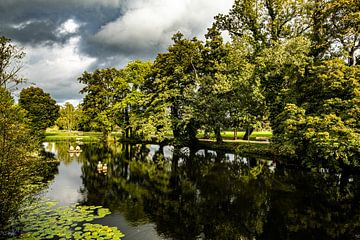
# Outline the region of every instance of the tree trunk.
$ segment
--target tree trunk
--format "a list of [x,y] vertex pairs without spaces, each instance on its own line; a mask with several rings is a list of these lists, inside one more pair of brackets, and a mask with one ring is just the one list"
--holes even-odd
[[209,132],[206,128],[204,131],[204,137],[205,139],[209,139],[210,137],[209,136]]
[[194,120],[190,120],[189,124],[187,125],[187,129],[188,139],[190,146],[193,146],[197,144],[198,140],[196,137],[197,131],[196,125]]
[[130,126],[129,121],[129,114],[128,107],[125,108],[125,114],[124,112],[125,118],[125,138],[128,139],[130,138],[130,129],[129,124]]
[[234,131],[234,140],[237,140],[237,128],[235,128]]
[[220,127],[216,127],[214,130],[214,132],[216,136],[216,142],[218,143],[222,143],[223,141],[221,134]]
[[243,140],[249,140],[250,136],[254,130],[254,128],[252,127],[248,127],[246,130],[246,131],[243,137]]
[[109,132],[105,130],[103,130],[102,135],[102,140],[105,144],[106,143],[109,135]]
[[179,129],[175,126],[173,130],[173,135],[174,139],[179,139],[180,137],[180,130],[177,130]]

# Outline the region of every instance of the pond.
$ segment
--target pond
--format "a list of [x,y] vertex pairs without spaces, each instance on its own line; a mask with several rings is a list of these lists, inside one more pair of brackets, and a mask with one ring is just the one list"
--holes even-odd
[[125,235],[124,240],[137,239],[148,240],[169,239],[305,239],[360,239],[360,191],[359,176],[354,174],[332,173],[325,169],[313,171],[304,170],[290,165],[283,165],[275,159],[247,158],[230,153],[203,149],[175,148],[170,146],[146,145],[112,145],[105,147],[98,144],[86,144],[81,146],[82,153],[68,153],[69,143],[45,143],[45,149],[61,161],[57,171],[44,196],[57,201],[62,205],[77,203],[81,205],[99,205],[110,209],[112,213],[104,218],[94,220],[94,222],[120,229]]

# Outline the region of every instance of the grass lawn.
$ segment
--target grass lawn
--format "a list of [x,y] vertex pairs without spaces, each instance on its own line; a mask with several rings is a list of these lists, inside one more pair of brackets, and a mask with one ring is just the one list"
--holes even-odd
[[[269,140],[272,136],[272,132],[270,131],[263,131],[259,132],[253,132],[250,137],[250,140],[256,140],[257,137],[265,138],[269,138]],[[224,140],[233,140],[234,138],[234,132],[232,131],[222,131],[222,133],[221,134]],[[245,133],[245,131],[239,131],[237,134],[237,139],[242,139]],[[202,131],[198,131],[200,132],[196,135],[199,139],[203,139],[204,137],[204,132]],[[211,133],[212,134],[209,134],[210,139],[215,139],[215,134]]]
[[[256,140],[256,137],[264,137],[269,139],[273,136],[271,132],[255,132],[251,135],[250,140],[242,140],[242,136],[243,136],[245,132],[238,132],[238,140],[233,140],[233,131],[223,131],[222,134],[224,141],[223,143],[217,144],[215,140],[215,136],[213,134],[207,139],[203,139],[203,132],[200,132],[197,136],[199,139],[199,145],[209,149],[220,150],[226,150],[235,151],[239,153],[246,154],[257,154],[270,156],[271,155],[277,155],[273,151],[271,144],[267,141],[262,140]],[[52,141],[75,141],[90,142],[99,141],[102,136],[102,132],[95,132],[69,131],[53,129],[47,129],[46,134],[45,141],[51,142]],[[113,132],[111,135],[111,141],[114,137],[121,138],[121,133],[117,132]]]
[[[51,129],[47,129],[45,136],[45,141],[75,141],[77,140],[85,142],[98,141],[102,136],[102,132],[93,132],[71,131],[71,132],[64,130],[59,130],[49,128]],[[233,140],[234,138],[234,133],[231,131],[223,131],[222,134],[224,142],[231,143],[231,142],[238,143],[257,143],[261,144],[268,143],[265,141],[257,141],[256,137],[266,138],[270,139],[272,136],[272,132],[253,132],[250,138],[250,142],[242,139],[245,132],[238,132],[238,136],[237,140]],[[215,135],[211,133],[208,139],[204,139],[204,133],[200,130],[197,136],[200,140],[207,141],[215,141]],[[112,132],[110,137],[121,137],[121,133],[117,132]]]
[[85,142],[97,141],[101,138],[102,134],[99,132],[91,132],[71,131],[71,132],[63,130],[47,130],[45,134],[45,141],[75,141],[77,140]]

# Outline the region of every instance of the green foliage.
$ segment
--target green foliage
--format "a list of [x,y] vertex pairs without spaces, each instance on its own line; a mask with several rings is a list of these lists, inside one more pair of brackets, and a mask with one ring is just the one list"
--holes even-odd
[[[259,81],[259,86],[270,113],[269,117],[274,134],[274,140],[281,152],[296,154],[310,164],[344,165],[358,166],[359,150],[359,127],[358,123],[359,115],[359,69],[355,64],[356,51],[359,47],[359,6],[358,1],[350,0],[293,1],[281,0],[272,1],[258,0],[240,0],[235,2],[228,15],[217,15],[217,23],[221,29],[228,30],[234,41],[239,43],[242,54],[255,69],[253,79]],[[257,105],[249,102],[250,107]]]
[[111,213],[108,209],[97,206],[80,206],[76,204],[64,207],[55,207],[57,202],[41,201],[31,204],[20,220],[19,224],[22,226],[22,234],[18,237],[11,239],[52,239],[56,238],[63,239],[104,239],[120,240],[124,235],[115,227],[110,227],[97,224],[87,223],[97,219],[102,218]]
[[88,132],[74,131],[70,132],[62,130],[54,130],[48,129],[45,134],[45,139],[43,140],[47,142],[62,141],[71,141],[76,142],[74,141],[91,142],[95,142],[101,140],[102,134],[103,133],[97,132]]
[[359,166],[360,146],[359,117],[360,107],[360,85],[358,80],[360,76],[360,68],[357,66],[346,66],[343,61],[335,60],[324,62],[324,65],[317,66],[312,69],[313,76],[310,83],[302,87],[307,89],[306,100],[298,105],[292,104],[287,104],[283,112],[277,116],[275,122],[277,127],[276,132],[278,133],[275,139],[279,144],[281,148],[291,148],[288,150],[302,155],[309,164],[318,164],[323,163],[329,165],[338,164],[342,164],[354,166]]
[[119,76],[114,79],[114,93],[116,102],[112,108],[116,115],[116,122],[125,135],[125,138],[136,137],[143,135],[148,135],[144,129],[142,119],[144,97],[145,97],[141,89],[147,76],[151,73],[152,62],[143,62],[138,60],[129,63],[125,68],[119,70]]
[[[332,162],[357,166],[359,130],[359,69],[356,65],[357,50],[360,46],[359,36],[360,8],[357,0],[310,0],[306,1],[274,0],[236,0],[229,13],[216,16],[216,23],[207,31],[205,43],[195,39],[187,39],[180,33],[173,34],[173,43],[165,53],[158,54],[153,64],[134,61],[122,70],[98,70],[94,75],[86,73],[79,80],[87,85],[82,92],[88,94],[84,101],[86,121],[101,123],[108,133],[116,123],[125,133],[126,137],[137,135],[146,139],[166,140],[171,130],[175,140],[192,144],[197,142],[196,135],[199,128],[207,133],[214,131],[218,142],[222,142],[221,129],[247,130],[243,139],[249,139],[253,130],[269,119],[274,135],[274,140],[281,153],[297,154],[311,162]],[[224,45],[220,30],[228,30],[233,41]]]
[[39,180],[36,169],[38,164],[42,164],[38,157],[38,142],[31,133],[26,118],[26,113],[18,106],[14,105],[14,101],[8,91],[4,88],[0,87],[0,161],[0,230],[6,229],[11,221],[17,217],[19,207],[23,200],[31,194],[35,190],[31,185]]
[[80,120],[82,114],[80,109],[79,108],[75,108],[71,103],[67,102],[66,102],[64,106],[60,108],[59,114],[59,118],[56,120],[56,124],[59,128],[64,129],[68,131],[77,130]]
[[53,126],[59,115],[59,107],[56,102],[53,98],[51,98],[50,94],[46,93],[40,88],[32,86],[31,87],[22,89],[20,93],[19,103],[20,107],[24,109],[27,113],[26,117],[30,120],[30,125],[33,132],[36,136],[42,137],[46,128]]
[[81,105],[82,113],[82,128],[86,130],[94,130],[103,132],[105,138],[115,125],[115,115],[111,108],[115,104],[113,82],[115,78],[119,76],[119,71],[113,68],[107,69],[98,69],[93,73],[84,72],[78,79],[78,81],[86,86],[79,92],[86,94]]
[[308,95],[308,91],[299,88],[299,82],[304,81],[306,71],[308,67],[312,62],[312,58],[308,56],[310,49],[310,42],[302,37],[298,37],[280,43],[274,44],[274,46],[263,51],[263,52],[257,59],[256,73],[261,80],[261,87],[270,111],[270,120],[273,124],[273,129],[275,133],[277,130],[273,122],[277,115],[283,111],[286,103],[296,103],[300,98],[299,94],[303,91],[304,95]]
[[153,71],[151,75],[144,84],[143,90],[147,95],[145,105],[146,107],[145,116],[153,115],[152,120],[155,126],[151,127],[147,127],[147,131],[152,133],[154,129],[163,134],[167,132],[170,126],[176,139],[184,141],[195,141],[195,138],[197,125],[193,116],[194,112],[194,108],[195,94],[199,77],[198,72],[200,68],[201,58],[201,53],[202,45],[200,41],[196,39],[189,40],[185,39],[181,33],[177,33],[172,38],[174,42],[169,48],[167,53],[159,54],[154,62]]
[[[32,88],[23,90],[20,94],[20,101],[25,105],[14,105],[14,101],[10,93],[7,89],[9,89],[24,81],[18,75],[21,65],[21,60],[24,56],[22,50],[13,45],[10,40],[4,37],[0,37],[0,140],[0,231],[8,231],[12,224],[17,218],[20,212],[19,208],[22,203],[40,189],[44,181],[48,180],[49,174],[53,169],[54,165],[48,163],[44,157],[39,157],[39,139],[34,135],[35,129],[45,129],[48,123],[50,126],[56,118],[58,110],[55,101],[38,89]],[[41,95],[35,96],[30,96],[32,89]],[[31,112],[36,108],[40,112]]]
[[263,50],[271,46],[280,40],[298,36],[302,32],[308,27],[302,21],[304,9],[303,8],[305,1],[271,0],[236,0],[228,15],[220,14],[215,17],[217,22],[221,29],[229,31],[229,32],[233,38],[239,38],[248,44],[251,53],[250,60],[254,61],[256,56]]
[[226,116],[232,103],[230,99],[232,97],[229,93],[232,89],[233,86],[228,74],[229,70],[229,57],[230,47],[224,44],[219,30],[214,26],[208,29],[208,33],[206,35],[206,41],[203,51],[202,49],[201,71],[199,81],[199,89],[196,95],[196,100],[194,104],[196,109],[194,113],[196,120],[201,124],[204,129],[213,130],[216,135],[217,141],[222,141],[220,134],[220,130],[228,126],[228,120]]

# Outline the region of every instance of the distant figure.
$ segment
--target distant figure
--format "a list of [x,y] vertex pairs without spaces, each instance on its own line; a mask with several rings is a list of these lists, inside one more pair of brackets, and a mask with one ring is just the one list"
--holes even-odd
[[80,146],[76,146],[75,150],[78,151],[82,150],[81,149]]
[[105,163],[102,168],[102,172],[103,172],[105,176],[107,173],[108,167],[107,169],[107,164]]
[[98,173],[101,173],[102,171],[103,166],[100,160],[97,165],[97,169]]

